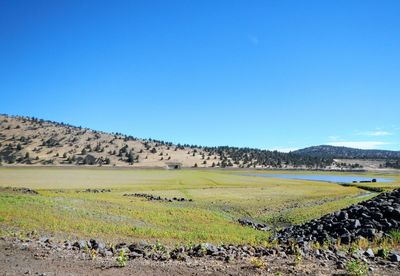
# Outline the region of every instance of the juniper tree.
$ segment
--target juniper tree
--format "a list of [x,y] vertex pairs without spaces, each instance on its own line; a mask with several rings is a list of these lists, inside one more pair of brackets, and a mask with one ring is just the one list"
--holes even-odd
[[97,152],[100,152],[101,150],[100,142],[99,144],[98,142],[94,150]]
[[134,154],[132,150],[130,150],[130,153],[129,151],[127,158],[128,156],[127,161],[128,163],[133,164],[135,160],[135,158]]
[[10,164],[15,163],[16,158],[15,157],[14,155],[11,155],[9,159],[9,162]]

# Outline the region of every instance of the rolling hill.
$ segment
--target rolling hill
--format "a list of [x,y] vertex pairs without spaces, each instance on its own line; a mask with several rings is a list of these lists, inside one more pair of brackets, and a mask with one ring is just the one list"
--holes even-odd
[[184,145],[150,139],[142,139],[119,133],[108,133],[62,123],[30,117],[0,115],[0,162],[4,165],[18,165],[33,166],[38,165],[69,166],[79,165],[96,166],[164,167],[169,162],[179,163],[181,167],[192,167],[207,168],[211,167],[222,168],[302,168],[315,169],[332,168],[333,158],[317,157],[257,149],[222,146],[216,147],[204,147],[193,145]]

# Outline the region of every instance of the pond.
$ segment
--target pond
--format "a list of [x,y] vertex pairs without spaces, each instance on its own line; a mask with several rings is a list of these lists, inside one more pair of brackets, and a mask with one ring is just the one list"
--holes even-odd
[[346,183],[353,183],[354,180],[358,182],[363,181],[372,181],[372,179],[376,179],[376,182],[391,182],[394,180],[387,178],[375,178],[362,176],[340,175],[324,175],[304,174],[246,174],[249,176],[253,176],[266,177],[275,178],[294,179],[298,180],[321,181],[325,182]]

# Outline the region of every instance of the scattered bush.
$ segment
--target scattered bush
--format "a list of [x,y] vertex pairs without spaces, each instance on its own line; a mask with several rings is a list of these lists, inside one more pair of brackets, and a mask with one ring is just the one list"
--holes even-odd
[[254,268],[258,268],[259,269],[267,267],[266,266],[266,262],[261,259],[256,257],[252,257],[251,259],[250,257],[250,263]]
[[116,261],[120,267],[125,267],[128,259],[128,257],[125,251],[124,250],[120,250],[119,253],[118,258],[117,256]]
[[353,261],[348,261],[346,264],[346,270],[349,275],[354,276],[359,276],[368,275],[368,268],[369,270],[368,264],[362,261],[358,260],[351,260]]

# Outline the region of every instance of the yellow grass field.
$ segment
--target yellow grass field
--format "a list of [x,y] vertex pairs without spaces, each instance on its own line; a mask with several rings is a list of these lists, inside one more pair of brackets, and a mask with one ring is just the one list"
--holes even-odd
[[[163,243],[175,245],[202,242],[248,244],[261,244],[267,242],[270,233],[264,232],[241,226],[237,221],[238,218],[249,218],[257,222],[265,222],[274,227],[280,227],[293,223],[300,223],[320,216],[373,196],[370,192],[354,187],[344,187],[335,183],[271,178],[243,175],[249,173],[283,173],[274,171],[206,170],[142,170],[103,168],[19,168],[1,167],[0,172],[0,225],[3,232],[16,231],[34,231],[62,238],[82,237],[102,239],[109,242],[133,240],[159,241]],[[149,201],[143,198],[122,196],[126,193],[145,193],[169,198],[182,197],[194,200],[191,202],[173,202]],[[395,182],[368,184],[391,189],[400,186],[400,174],[391,174],[363,173],[371,177],[390,177]],[[40,194],[22,193],[4,187],[24,187],[34,189]],[[111,189],[111,192],[97,193],[82,192],[86,188],[97,189]]]

